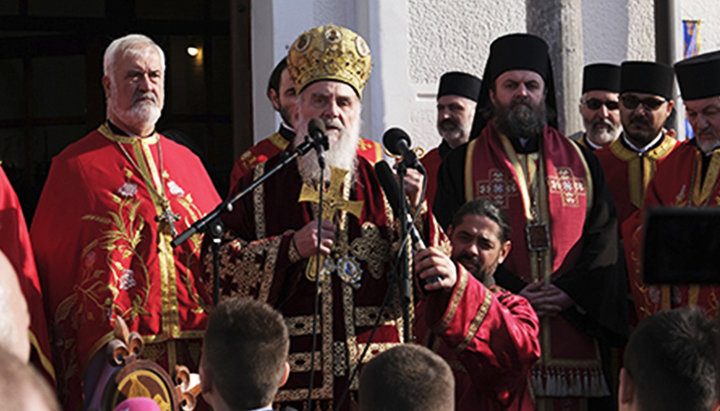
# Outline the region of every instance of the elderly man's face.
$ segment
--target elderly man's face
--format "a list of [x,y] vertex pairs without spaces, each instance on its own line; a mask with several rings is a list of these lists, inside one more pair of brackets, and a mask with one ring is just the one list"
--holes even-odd
[[659,134],[663,127],[666,120],[671,113],[674,103],[654,94],[634,92],[624,92],[620,98],[620,111],[623,128],[630,141],[639,146],[644,146],[651,142]]
[[456,227],[450,226],[448,230],[453,247],[452,258],[461,264],[480,281],[484,281],[488,277],[494,275],[498,265],[502,263],[509,253],[511,245],[510,241],[501,241],[501,229],[499,225],[488,217],[472,214],[464,215],[461,223]]
[[622,130],[620,121],[619,98],[618,93],[601,90],[589,90],[583,95],[579,110],[582,117],[587,136],[593,143],[602,146],[609,144],[617,138]]
[[720,97],[715,97],[685,101],[686,112],[686,116],[693,129],[698,146],[704,152],[708,153],[720,145]]
[[468,98],[456,95],[444,95],[437,99],[437,128],[439,133],[448,144],[453,148],[465,143],[469,140],[471,130],[475,112],[476,102]]
[[162,67],[162,59],[157,50],[152,47],[146,46],[117,56],[112,72],[103,79],[108,105],[108,113],[110,120],[126,132],[139,134],[150,125],[152,129],[159,118],[164,102],[164,75]]
[[359,121],[360,109],[360,101],[353,88],[345,83],[337,81],[318,81],[306,87],[303,91],[299,102],[298,113],[299,119],[298,126],[303,128],[295,130],[299,134],[305,135],[309,121],[314,118],[320,118],[325,124],[328,138],[331,146],[339,140],[345,131],[351,130]]

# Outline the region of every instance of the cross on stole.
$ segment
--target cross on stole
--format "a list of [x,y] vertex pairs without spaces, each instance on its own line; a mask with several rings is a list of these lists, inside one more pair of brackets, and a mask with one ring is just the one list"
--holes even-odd
[[[323,193],[323,210],[321,219],[331,221],[337,211],[344,211],[353,214],[355,217],[360,218],[363,205],[363,201],[354,201],[346,200],[343,196],[343,183],[348,172],[348,170],[330,167],[331,174],[329,187]],[[319,192],[310,186],[303,184],[298,202],[306,202],[319,203]],[[311,280],[315,279],[317,255],[310,256],[306,271],[306,277]],[[324,256],[320,256],[319,264],[322,268],[324,261]]]

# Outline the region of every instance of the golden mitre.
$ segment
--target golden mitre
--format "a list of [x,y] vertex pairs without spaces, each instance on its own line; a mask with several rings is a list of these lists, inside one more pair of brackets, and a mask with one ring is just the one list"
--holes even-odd
[[288,69],[298,93],[311,83],[322,80],[334,80],[348,83],[362,99],[362,91],[368,80],[372,67],[372,61],[369,47],[363,38],[351,30],[331,24],[308,30],[297,38],[290,48],[288,55]]

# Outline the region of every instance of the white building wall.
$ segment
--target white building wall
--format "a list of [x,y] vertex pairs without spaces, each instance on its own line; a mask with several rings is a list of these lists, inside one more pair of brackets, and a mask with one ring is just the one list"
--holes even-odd
[[[439,76],[446,71],[459,70],[481,76],[492,39],[508,33],[526,31],[526,0],[507,0],[501,3],[494,0],[254,0],[252,4],[253,84],[255,140],[259,141],[276,130],[279,119],[265,96],[267,78],[274,64],[286,53],[289,46],[300,33],[312,27],[332,22],[355,30],[367,40],[373,53],[374,69],[364,93],[362,136],[381,142],[383,132],[390,127],[402,127],[411,137],[414,145],[430,149],[440,142],[435,126],[435,97]],[[584,64],[599,62],[620,63],[625,60],[655,60],[654,0],[582,0]],[[700,31],[702,52],[720,49],[720,0],[677,0],[679,31],[682,19],[702,19]]]

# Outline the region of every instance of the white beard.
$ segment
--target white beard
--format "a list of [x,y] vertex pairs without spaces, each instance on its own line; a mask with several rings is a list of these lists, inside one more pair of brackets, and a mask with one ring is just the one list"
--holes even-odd
[[[107,100],[108,107],[123,123],[135,126],[139,125],[138,129],[153,128],[161,116],[161,106],[162,102],[157,102],[157,97],[154,93],[148,92],[146,93],[137,93],[133,98],[141,101],[134,102],[129,110],[124,110],[117,106],[116,102],[112,99]],[[117,95],[117,89],[113,83],[113,95]],[[144,97],[153,99],[153,101],[141,100]]]
[[[330,182],[330,167],[334,167],[339,169],[348,170],[352,179],[354,179],[354,173],[356,157],[356,152],[359,139],[360,121],[358,120],[349,126],[349,128],[341,130],[339,135],[334,143],[331,142],[328,150],[323,153],[325,159],[326,167],[324,174],[324,182]],[[299,173],[304,183],[313,186],[317,185],[320,180],[320,170],[317,153],[314,149],[296,160]],[[298,124],[297,133],[294,140],[294,145],[297,146],[303,142],[309,119],[298,118]],[[325,120],[326,126],[332,124],[342,127],[337,119],[333,120]]]

